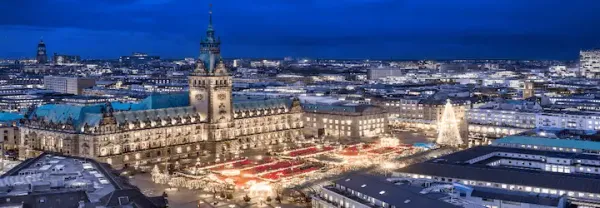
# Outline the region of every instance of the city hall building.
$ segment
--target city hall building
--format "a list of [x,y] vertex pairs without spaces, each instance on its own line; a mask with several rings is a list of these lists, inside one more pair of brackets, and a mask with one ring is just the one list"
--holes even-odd
[[265,148],[270,145],[294,141],[303,138],[302,108],[298,99],[266,99],[238,98],[232,96],[232,79],[222,60],[220,53],[220,39],[215,38],[211,15],[206,38],[202,40],[199,59],[196,67],[189,77],[189,93],[153,95],[138,103],[121,103],[117,102],[85,106],[77,105],[55,104],[43,105],[29,110],[20,129],[19,153],[21,158],[35,157],[45,151],[90,158],[111,164],[116,168],[164,162],[168,160],[176,160],[182,163],[194,161],[193,159],[204,156],[211,159],[220,160],[237,156],[243,149],[258,148]]

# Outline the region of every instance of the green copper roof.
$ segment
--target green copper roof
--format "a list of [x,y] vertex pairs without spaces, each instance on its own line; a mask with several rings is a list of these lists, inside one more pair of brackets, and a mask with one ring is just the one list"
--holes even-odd
[[18,120],[23,118],[23,116],[22,114],[14,113],[6,113],[2,112],[4,113],[0,113],[0,122],[13,121]]
[[600,151],[600,142],[588,141],[579,140],[557,139],[548,138],[542,137],[518,136],[508,136],[494,141],[493,144],[507,144],[528,145],[545,146],[549,147],[566,148],[571,148],[591,150],[596,150]]
[[[74,127],[79,130],[86,123],[91,126],[97,125],[102,118],[103,109],[106,109],[107,105],[105,104],[101,104],[82,106],[78,105],[58,104],[49,104],[45,105],[39,106],[29,118],[35,116],[39,119],[43,119],[57,123],[61,123],[66,124],[70,118]],[[178,108],[185,107],[189,107],[189,100],[188,93],[158,94],[152,95],[137,103],[128,103],[114,102],[110,104],[116,112],[116,114],[121,114],[120,111],[129,112],[163,109],[174,109],[172,114],[182,114],[178,111],[184,111]],[[189,113],[189,109],[185,109],[185,113]]]
[[159,94],[154,94],[149,96],[140,102],[134,103],[129,103],[115,102],[111,103],[114,110],[119,111],[132,111],[143,110],[156,109],[176,107],[180,107],[189,106],[189,97],[188,92],[181,92],[183,93]]

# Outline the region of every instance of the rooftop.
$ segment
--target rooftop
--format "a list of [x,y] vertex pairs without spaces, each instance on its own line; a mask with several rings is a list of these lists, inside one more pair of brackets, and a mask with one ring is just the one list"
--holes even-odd
[[0,197],[34,194],[37,193],[58,193],[78,191],[85,191],[90,201],[94,202],[114,191],[117,185],[104,169],[97,163],[81,158],[74,158],[44,154],[45,155],[29,160],[9,171],[0,177]]
[[4,112],[0,113],[0,122],[9,122],[18,120],[23,118],[23,116],[22,114],[14,113],[7,113]]
[[115,176],[107,165],[86,158],[55,155],[45,153],[37,157],[27,160],[0,176],[0,207],[15,205],[27,207],[75,207],[82,202],[85,207],[146,207],[150,208],[159,207],[165,207],[165,201],[146,197],[136,188],[131,186]]
[[396,185],[378,176],[362,174],[357,174],[345,177],[334,182],[334,183],[361,193],[387,203],[391,206],[400,207],[430,207],[443,208],[458,207],[440,200],[447,195],[444,194],[420,194],[421,188],[402,185]]
[[490,199],[497,199],[499,200],[516,202],[541,205],[557,207],[560,202],[560,197],[553,197],[548,195],[544,196],[541,194],[531,194],[523,192],[513,191],[508,191],[499,189],[491,188],[476,187],[471,194],[473,196]]
[[492,143],[496,145],[501,144],[507,144],[528,145],[545,146],[561,148],[568,148],[572,149],[572,148],[589,150],[600,151],[600,142],[587,141],[581,140],[557,139],[548,138],[542,137],[520,136],[508,136],[503,138],[496,140]]
[[[470,180],[483,181],[502,184],[515,184],[533,187],[543,187],[551,189],[596,193],[600,193],[600,180],[595,176],[583,174],[567,173],[558,173],[532,169],[523,169],[499,166],[487,166],[490,160],[486,160],[472,163],[469,160],[493,153],[517,153],[527,155],[536,155],[550,157],[572,159],[587,159],[600,160],[599,156],[578,153],[564,152],[558,152],[504,147],[490,146],[478,146],[424,162],[415,164],[399,169],[398,172],[433,176],[454,178],[466,180]],[[536,159],[531,157],[532,161]]]
[[302,106],[305,112],[321,113],[338,114],[358,114],[362,115],[375,114],[383,113],[385,112],[383,108],[377,106],[365,104],[344,103],[326,104],[311,104],[303,103]]

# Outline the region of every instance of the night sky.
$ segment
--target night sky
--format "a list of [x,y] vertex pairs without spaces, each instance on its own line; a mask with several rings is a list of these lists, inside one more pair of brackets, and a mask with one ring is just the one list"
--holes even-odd
[[0,58],[34,57],[38,40],[42,37],[48,46],[48,53],[76,54],[86,58],[116,58],[139,51],[167,58],[197,57],[200,39],[204,36],[207,23],[209,2],[213,4],[215,30],[223,41],[222,50],[224,57],[283,57],[401,59],[455,59],[470,58],[529,59],[577,59],[579,49],[600,48],[600,0],[211,0],[104,0],[0,0]]

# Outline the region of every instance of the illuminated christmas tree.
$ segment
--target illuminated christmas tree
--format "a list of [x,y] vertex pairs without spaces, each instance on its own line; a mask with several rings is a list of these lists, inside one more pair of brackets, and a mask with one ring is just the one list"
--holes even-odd
[[441,145],[457,146],[463,144],[463,142],[459,132],[459,128],[458,124],[453,107],[449,99],[448,99],[446,104],[444,108],[443,114],[438,123],[438,137],[436,142]]

